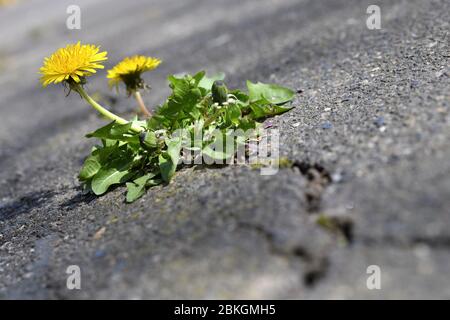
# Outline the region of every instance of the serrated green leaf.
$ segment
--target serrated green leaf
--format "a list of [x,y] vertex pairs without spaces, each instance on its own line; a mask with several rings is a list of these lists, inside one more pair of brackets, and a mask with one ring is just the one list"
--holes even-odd
[[90,155],[85,161],[81,170],[79,174],[79,179],[82,180],[87,180],[94,176],[100,169],[101,168],[101,164],[98,158],[98,156]]
[[291,106],[287,107],[279,105],[270,104],[266,99],[261,99],[261,100],[250,103],[249,107],[252,111],[251,115],[253,119],[260,119],[268,117],[271,117],[276,115],[281,114],[293,108]]
[[196,106],[203,96],[202,92],[198,89],[196,80],[190,76],[186,76],[182,78],[178,78],[170,75],[169,79],[172,90],[172,93],[165,104],[161,108],[157,110],[157,116],[171,119],[172,128],[174,120],[182,120],[190,115],[194,115],[193,110]]
[[180,156],[181,146],[182,139],[178,137],[173,139],[166,142],[167,147],[167,151],[163,153],[159,156],[159,165],[161,172],[162,177],[165,182],[169,182],[176,170]]
[[107,125],[93,132],[86,135],[87,138],[97,138],[106,140],[121,141],[128,142],[139,143],[139,138],[137,134],[131,131],[131,127],[133,126],[133,121],[126,124],[119,124],[115,122],[112,122]]
[[225,120],[227,125],[239,125],[240,120],[241,116],[241,110],[236,104],[232,104],[228,106],[227,106],[225,110]]
[[92,191],[97,195],[101,195],[105,193],[108,189],[112,185],[126,182],[130,177],[132,173],[130,170],[133,162],[133,158],[122,158],[116,160],[101,168],[97,173],[92,179],[91,184]]
[[266,99],[268,101],[272,104],[282,104],[291,101],[294,97],[294,92],[288,88],[273,84],[265,84],[260,82],[256,83],[252,83],[251,81],[247,81],[247,85],[249,93],[250,102],[254,102],[258,101],[262,99]]
[[116,143],[103,147],[97,146],[93,148],[91,155],[86,159],[80,172],[79,177],[80,180],[85,181],[93,177],[108,160],[110,158],[114,157],[110,157],[115,153],[117,154],[116,158],[120,156],[120,153],[125,149],[119,146],[118,142],[114,142]]
[[201,81],[205,76],[205,71],[201,71],[199,72],[192,77],[195,81],[197,87]]
[[126,201],[129,203],[133,202],[142,196],[145,192],[147,185],[148,181],[154,177],[155,175],[154,173],[151,173],[144,175],[136,179],[131,182],[126,183],[127,189]]

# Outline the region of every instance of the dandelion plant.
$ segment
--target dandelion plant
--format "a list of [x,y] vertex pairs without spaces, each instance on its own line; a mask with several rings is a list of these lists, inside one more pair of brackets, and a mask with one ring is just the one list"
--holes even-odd
[[[133,202],[144,194],[147,189],[158,184],[169,183],[181,163],[191,163],[196,164],[203,159],[229,163],[236,155],[236,147],[245,146],[249,139],[259,138],[262,120],[290,110],[291,106],[285,105],[295,97],[293,91],[279,85],[247,82],[247,91],[227,89],[223,75],[209,77],[202,71],[193,75],[169,76],[168,81],[172,92],[165,102],[156,108],[153,114],[145,107],[139,91],[147,87],[141,76],[145,72],[155,69],[161,63],[160,59],[143,56],[135,56],[126,58],[108,71],[109,84],[116,87],[123,82],[128,94],[135,97],[141,110],[147,118],[140,121],[137,117],[129,121],[113,113],[95,101],[85,90],[87,78],[96,73],[96,69],[104,69],[102,63],[107,60],[107,52],[100,52],[99,46],[77,43],[59,49],[45,60],[40,70],[42,86],[61,83],[72,91],[76,92],[97,111],[112,122],[86,135],[87,138],[96,138],[100,143],[95,145],[80,170],[79,177],[83,187],[97,195],[105,194],[113,185],[126,185],[127,189],[126,202]],[[221,148],[225,142],[231,141],[232,148]],[[235,132],[244,132],[244,135],[234,135]]]

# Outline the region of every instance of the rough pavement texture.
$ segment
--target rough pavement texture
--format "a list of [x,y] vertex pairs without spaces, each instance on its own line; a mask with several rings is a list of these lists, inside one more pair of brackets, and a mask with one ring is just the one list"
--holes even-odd
[[[373,1],[314,0],[128,1],[78,1],[82,9],[82,31],[70,31],[65,28],[66,6],[74,1],[27,1],[0,10],[0,298],[407,298],[450,298],[450,151],[449,20],[450,4],[449,0],[377,1],[382,10],[382,30],[366,29],[366,9]],[[262,176],[250,167],[198,168],[183,169],[170,185],[153,188],[141,200],[129,205],[124,203],[124,188],[117,188],[101,198],[82,195],[76,177],[81,164],[94,142],[82,136],[104,123],[75,94],[65,98],[59,86],[46,90],[39,89],[37,71],[44,57],[60,46],[79,40],[101,44],[110,54],[109,67],[127,54],[144,53],[160,56],[165,63],[149,78],[154,90],[144,98],[157,105],[167,93],[166,74],[202,70],[226,72],[231,85],[242,87],[245,79],[277,83],[298,89],[294,110],[270,121],[281,131],[281,154],[295,162],[294,167],[282,169],[276,176]],[[100,92],[115,111],[130,115],[135,103],[108,92],[103,72],[91,80],[88,90]],[[82,268],[82,290],[67,291],[65,269],[74,263]],[[374,263],[382,269],[382,290],[368,290],[366,268]],[[318,220],[329,222],[332,227],[322,227]],[[103,236],[96,233],[105,227]]]

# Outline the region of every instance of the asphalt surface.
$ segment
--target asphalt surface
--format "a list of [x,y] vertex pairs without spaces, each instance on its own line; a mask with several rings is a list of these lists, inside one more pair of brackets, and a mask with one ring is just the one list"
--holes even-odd
[[[449,20],[450,4],[448,0],[377,1],[382,13],[382,30],[368,30],[366,9],[372,1],[315,0],[131,1],[78,1],[82,10],[82,30],[72,31],[65,29],[66,7],[74,1],[22,1],[0,10],[0,298],[274,298],[278,299],[405,298],[450,298],[450,151]],[[282,168],[276,176],[263,176],[248,166],[182,169],[170,185],[155,187],[134,204],[124,204],[124,188],[118,188],[99,198],[82,194],[77,179],[78,169],[94,143],[83,136],[103,123],[75,94],[65,98],[61,88],[40,89],[37,72],[44,58],[57,48],[78,40],[100,44],[109,54],[108,67],[130,53],[151,54],[165,60],[159,69],[146,78],[154,90],[144,98],[154,106],[168,94],[165,78],[170,73],[193,72],[204,69],[212,73],[224,70],[232,87],[243,87],[246,79],[282,84],[296,89],[295,109],[268,121],[281,132],[281,155],[296,164],[291,168]],[[130,116],[135,103],[108,91],[103,72],[97,74],[87,87],[117,112]],[[70,264],[81,267],[82,290],[67,290],[65,271]],[[376,264],[381,270],[381,290],[367,290],[367,266]]]

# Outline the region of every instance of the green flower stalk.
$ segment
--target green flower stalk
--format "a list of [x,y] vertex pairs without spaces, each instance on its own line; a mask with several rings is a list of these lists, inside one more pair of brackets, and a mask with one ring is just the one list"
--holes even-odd
[[[76,85],[71,85],[71,89],[79,93],[81,96],[83,98],[96,110],[102,115],[109,119],[118,123],[119,124],[125,124],[129,123],[128,121],[116,115],[105,108],[98,103],[91,97],[87,94],[83,87],[79,84],[74,84]],[[144,129],[133,125],[131,128],[132,131],[139,133],[140,132]]]
[[140,91],[136,90],[133,94],[135,98],[142,113],[148,117],[151,117],[152,115],[152,113],[146,107],[142,97]]

